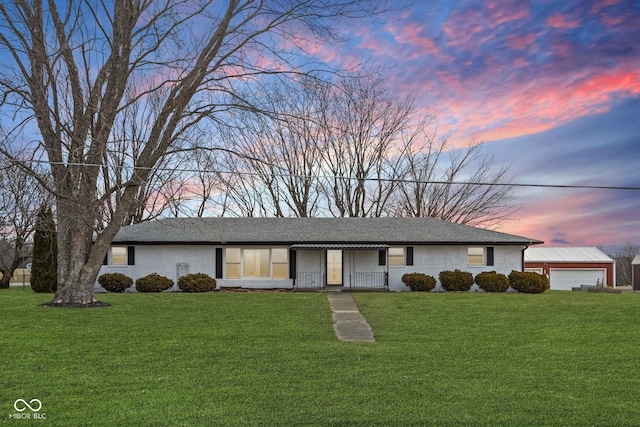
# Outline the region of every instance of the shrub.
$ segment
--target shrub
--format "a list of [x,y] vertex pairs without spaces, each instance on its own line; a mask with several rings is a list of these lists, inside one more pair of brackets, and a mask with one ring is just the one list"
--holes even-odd
[[133,285],[133,280],[127,276],[123,274],[119,273],[109,273],[101,275],[98,279],[99,284],[105,289],[110,292],[124,292],[125,290]]
[[216,280],[208,275],[201,273],[196,273],[194,274],[190,274],[183,276],[178,279],[178,286],[182,291],[187,292],[205,292],[214,291],[216,288]]
[[164,276],[162,276],[156,273],[152,273],[152,274],[139,278],[135,282],[136,290],[139,292],[161,292],[170,288],[174,285],[174,282],[170,279]]
[[513,270],[509,275],[510,286],[514,289],[524,293],[542,293],[549,289],[549,281],[547,277],[534,272],[521,272]]
[[474,279],[472,274],[468,272],[464,272],[457,269],[453,271],[444,271],[440,272],[439,277],[440,282],[442,287],[447,291],[469,291],[474,282]]
[[405,285],[411,288],[412,291],[419,291],[428,292],[434,289],[436,285],[436,281],[434,277],[425,274],[419,273],[411,273],[409,274],[405,274],[402,276],[402,280]]
[[510,285],[509,278],[505,275],[493,271],[489,272],[482,272],[475,276],[475,283],[482,289],[487,292],[506,292]]

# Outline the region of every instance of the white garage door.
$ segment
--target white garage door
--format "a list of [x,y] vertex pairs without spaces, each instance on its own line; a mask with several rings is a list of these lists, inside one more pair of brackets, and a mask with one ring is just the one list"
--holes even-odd
[[600,283],[605,283],[605,269],[550,269],[550,289],[555,290],[571,290],[572,287],[578,287],[581,285],[596,285],[600,280]]

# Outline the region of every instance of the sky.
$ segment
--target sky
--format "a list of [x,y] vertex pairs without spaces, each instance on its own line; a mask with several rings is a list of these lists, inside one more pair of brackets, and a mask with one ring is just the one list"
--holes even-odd
[[[349,28],[350,42],[345,46],[325,49],[326,58],[362,56],[381,68],[391,89],[399,94],[418,94],[421,106],[437,112],[440,134],[459,147],[473,140],[485,142],[484,152],[494,157],[496,163],[508,163],[518,183],[535,184],[640,187],[640,0],[536,0],[437,0],[415,2],[373,22],[360,23]],[[603,246],[609,251],[629,241],[640,245],[640,190],[516,188],[515,197],[521,209],[497,228],[502,231],[542,240],[549,246]]]
[[[493,157],[496,165],[509,164],[516,183],[523,184],[640,187],[640,0],[388,0],[396,10],[372,20],[351,21],[341,29],[349,42],[313,46],[317,55],[328,63],[367,60],[369,65],[380,68],[391,91],[401,97],[407,94],[417,95],[421,108],[437,113],[439,134],[453,146],[462,147],[473,141],[484,141],[484,153]],[[603,246],[610,253],[626,242],[640,244],[640,191],[562,188],[517,187],[514,193],[519,210],[499,226],[498,230],[544,241],[546,245]]]

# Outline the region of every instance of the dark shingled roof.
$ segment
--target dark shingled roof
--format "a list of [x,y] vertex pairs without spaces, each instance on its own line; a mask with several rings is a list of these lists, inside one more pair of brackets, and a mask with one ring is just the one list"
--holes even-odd
[[534,239],[428,218],[171,218],[123,227],[114,239],[114,243],[143,244],[169,244],[173,243],[190,244],[310,244],[333,243],[368,244],[376,243],[395,244],[516,244],[528,245],[544,243]]

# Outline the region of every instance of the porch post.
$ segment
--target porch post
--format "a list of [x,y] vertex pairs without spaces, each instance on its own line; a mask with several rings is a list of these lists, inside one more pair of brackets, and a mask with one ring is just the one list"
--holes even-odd
[[387,246],[386,250],[385,248],[386,256],[385,268],[384,277],[384,285],[388,290],[389,286],[389,257],[388,259],[389,246]]

